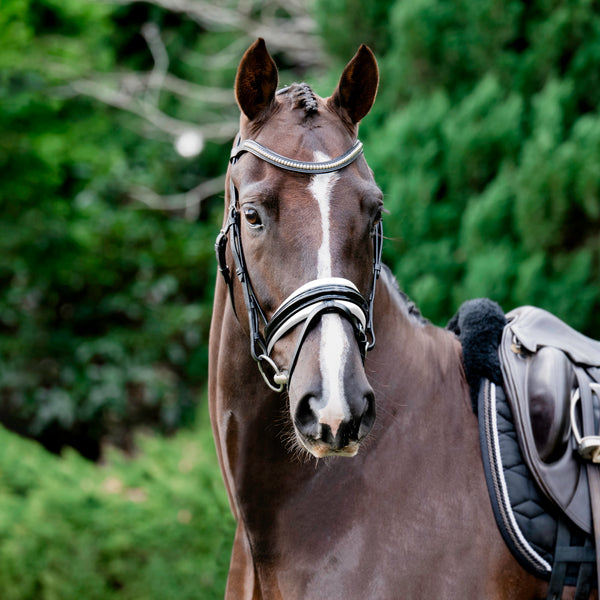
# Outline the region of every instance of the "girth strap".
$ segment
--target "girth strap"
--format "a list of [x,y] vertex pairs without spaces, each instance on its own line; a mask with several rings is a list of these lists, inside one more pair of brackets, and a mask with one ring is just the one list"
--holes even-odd
[[589,486],[591,507],[594,526],[594,536],[596,552],[596,573],[598,585],[600,586],[600,467],[596,464],[587,463],[587,471]]
[[554,552],[554,562],[546,596],[546,600],[560,600],[564,589],[567,583],[568,564],[579,565],[579,571],[577,576],[574,600],[588,600],[593,586],[593,568],[596,554],[590,538],[586,538],[584,545],[575,542],[573,546],[572,532],[565,519],[561,517],[558,522],[556,541]]
[[[580,454],[585,457],[587,461],[586,466],[588,481],[593,530],[596,552],[596,567],[597,585],[600,585],[600,469],[598,448],[600,421],[596,416],[593,399],[595,395],[600,400],[600,385],[584,380],[583,385],[580,385],[582,418],[583,440],[577,440]],[[583,445],[585,440],[589,440],[591,444],[596,443],[595,451]],[[572,421],[573,430],[576,430],[575,421]]]

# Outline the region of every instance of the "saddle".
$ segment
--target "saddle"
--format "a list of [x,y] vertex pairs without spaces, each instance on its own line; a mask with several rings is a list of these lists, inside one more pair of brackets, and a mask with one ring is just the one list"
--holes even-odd
[[539,308],[525,306],[514,310],[506,315],[508,323],[503,332],[499,353],[505,391],[509,399],[523,456],[538,486],[572,522],[589,535],[594,532],[590,495],[589,466],[596,472],[600,469],[600,437],[598,433],[600,410],[600,343],[589,338],[571,328],[555,316]]
[[579,333],[548,312],[531,306],[520,307],[505,315],[498,305],[486,299],[465,302],[448,326],[461,340],[465,370],[474,400],[474,409],[479,415],[482,453],[490,497],[499,529],[514,555],[532,573],[550,580],[548,598],[560,598],[564,585],[577,585],[576,599],[588,598],[590,589],[597,585],[600,561],[593,547],[600,548],[600,343]]

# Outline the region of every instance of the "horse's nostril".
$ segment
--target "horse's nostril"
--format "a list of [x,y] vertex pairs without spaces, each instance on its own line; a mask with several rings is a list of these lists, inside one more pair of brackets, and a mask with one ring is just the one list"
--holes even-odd
[[371,430],[375,421],[376,414],[374,393],[371,391],[366,393],[364,397],[365,405],[365,409],[360,420],[360,426],[358,430],[358,441],[362,440]]
[[331,445],[333,445],[335,441],[335,437],[332,433],[331,428],[327,425],[322,425],[321,428],[321,440],[325,443]]
[[319,428],[318,425],[318,419],[313,406],[317,401],[314,395],[310,394],[306,394],[298,403],[295,414],[295,422],[296,426],[301,433],[307,436],[315,438],[317,436]]

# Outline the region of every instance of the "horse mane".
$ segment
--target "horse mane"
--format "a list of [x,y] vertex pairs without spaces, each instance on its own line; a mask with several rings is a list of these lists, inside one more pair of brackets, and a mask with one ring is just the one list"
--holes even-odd
[[294,83],[289,86],[278,91],[276,95],[287,95],[291,102],[293,108],[303,109],[307,117],[318,113],[318,102],[315,94],[310,86],[305,83]]
[[397,280],[387,265],[382,265],[382,269],[381,273],[388,279],[399,298],[400,304],[405,310],[407,315],[411,321],[421,326],[429,324],[429,320],[424,317],[416,305],[408,296],[405,292],[401,290]]

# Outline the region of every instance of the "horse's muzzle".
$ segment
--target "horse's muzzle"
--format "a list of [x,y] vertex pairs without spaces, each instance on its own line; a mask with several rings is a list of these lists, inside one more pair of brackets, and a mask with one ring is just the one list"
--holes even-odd
[[375,403],[374,394],[371,388],[367,386],[360,392],[354,391],[354,397],[346,400],[342,411],[330,411],[324,399],[312,394],[307,394],[298,402],[293,417],[296,430],[302,445],[317,458],[334,455],[341,456],[354,456],[358,451],[360,444],[372,429],[375,419]]

